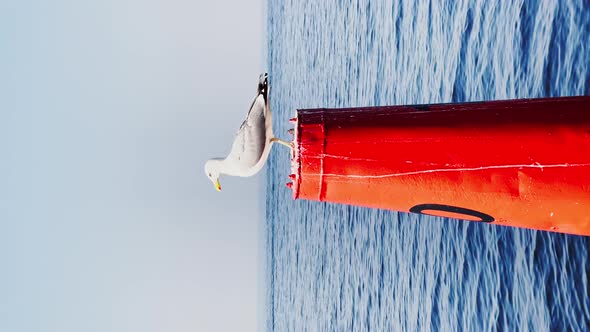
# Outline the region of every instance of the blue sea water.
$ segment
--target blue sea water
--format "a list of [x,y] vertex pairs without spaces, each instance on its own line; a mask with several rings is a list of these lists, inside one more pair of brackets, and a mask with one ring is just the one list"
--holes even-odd
[[[266,210],[267,230],[267,330],[283,331],[590,331],[590,237],[573,236],[356,207],[292,200],[290,190],[285,187],[290,169],[288,150],[276,146],[268,162]],[[581,0],[511,1],[388,1],[273,0],[268,2],[268,62],[275,133],[287,138],[288,120],[298,108],[339,107],[470,101],[530,97],[581,95],[590,95],[590,2]]]

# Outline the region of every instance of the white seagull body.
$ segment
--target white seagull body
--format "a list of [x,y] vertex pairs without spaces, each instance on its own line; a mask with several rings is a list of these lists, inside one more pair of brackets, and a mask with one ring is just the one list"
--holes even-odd
[[228,175],[246,177],[251,176],[259,172],[263,167],[270,153],[272,142],[269,140],[273,137],[272,126],[272,117],[267,99],[268,95],[266,82],[261,90],[260,89],[251,106],[246,118],[240,127],[233,142],[231,150],[227,157],[222,162],[224,167],[222,172]]
[[284,142],[279,140],[274,137],[272,129],[272,117],[268,100],[268,92],[267,73],[260,75],[258,86],[258,93],[251,106],[246,118],[240,127],[233,142],[231,150],[226,158],[215,158],[208,161],[205,165],[205,171],[207,175],[215,185],[217,190],[222,190],[218,180],[220,174],[225,174],[233,176],[247,177],[255,175],[263,168],[270,153],[272,143],[277,142],[291,147],[290,143]]

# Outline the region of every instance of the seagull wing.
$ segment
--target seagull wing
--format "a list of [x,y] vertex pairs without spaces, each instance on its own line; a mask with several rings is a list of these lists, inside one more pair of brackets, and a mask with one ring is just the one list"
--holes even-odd
[[234,173],[245,173],[259,161],[263,153],[266,143],[267,145],[265,118],[266,101],[263,95],[259,93],[254,100],[248,113],[246,118],[240,127],[233,142],[231,150],[226,159],[231,166]]

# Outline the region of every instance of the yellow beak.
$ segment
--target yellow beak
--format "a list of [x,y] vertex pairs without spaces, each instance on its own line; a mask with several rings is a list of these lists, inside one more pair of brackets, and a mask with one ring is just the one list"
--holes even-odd
[[215,187],[217,191],[221,191],[221,186],[218,179],[217,181],[216,179],[215,183]]

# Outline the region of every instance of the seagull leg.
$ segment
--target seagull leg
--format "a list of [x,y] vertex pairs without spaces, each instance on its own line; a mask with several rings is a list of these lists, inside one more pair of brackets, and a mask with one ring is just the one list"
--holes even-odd
[[270,139],[271,142],[275,142],[281,144],[290,148],[291,149],[293,149],[293,147],[292,143],[287,142],[279,139],[275,137],[274,137]]

